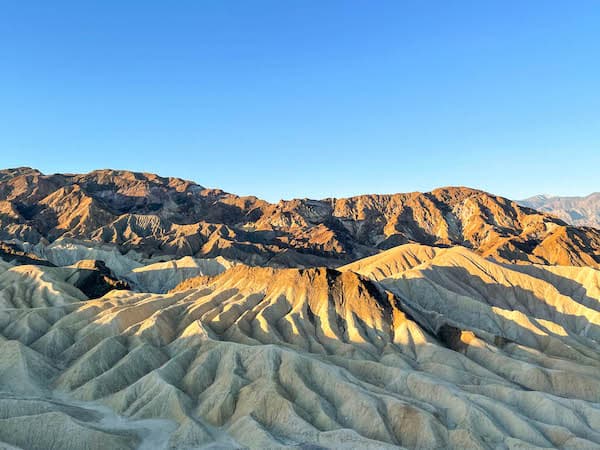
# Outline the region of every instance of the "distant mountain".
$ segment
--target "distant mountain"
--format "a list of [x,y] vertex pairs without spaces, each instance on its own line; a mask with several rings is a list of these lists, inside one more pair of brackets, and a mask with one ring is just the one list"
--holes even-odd
[[600,228],[600,192],[596,192],[584,197],[566,197],[539,195],[520,201],[520,204],[545,212],[555,215],[570,224],[578,226],[588,226]]
[[405,243],[418,243],[436,246],[460,245],[502,262],[524,262],[583,266],[600,264],[600,231],[573,227],[554,217],[520,205],[508,199],[465,187],[447,187],[424,193],[417,192],[387,195],[363,195],[350,198],[317,200],[297,199],[272,204],[254,197],[241,197],[215,189],[208,189],[189,181],[150,174],[113,170],[100,170],[85,174],[63,174],[45,175],[34,169],[20,168],[0,171],[0,240],[29,243],[27,249],[46,257],[52,248],[55,259],[58,246],[89,245],[97,254],[105,243],[123,253],[132,251],[141,258],[168,259],[184,257],[211,258],[219,256],[248,264],[278,267],[338,266]]

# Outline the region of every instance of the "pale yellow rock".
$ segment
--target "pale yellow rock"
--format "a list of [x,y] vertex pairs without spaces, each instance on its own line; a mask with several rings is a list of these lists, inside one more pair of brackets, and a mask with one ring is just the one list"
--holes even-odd
[[[303,445],[330,448],[600,448],[600,334],[598,272],[590,268],[498,264],[464,249],[406,245],[339,269],[279,269],[235,266],[220,274],[190,279],[168,294],[114,291],[96,300],[59,301],[48,294],[0,308],[1,347],[0,378],[5,393],[0,396],[0,440],[14,446],[78,449],[101,436],[115,448],[133,448],[141,442],[144,431],[151,428],[153,448],[198,448],[211,445],[218,447],[283,448]],[[0,268],[22,287],[10,292],[37,292],[48,274],[23,276],[29,269]],[[26,435],[34,424],[36,429],[62,432],[61,441],[37,431]],[[70,290],[54,277],[47,289]]]

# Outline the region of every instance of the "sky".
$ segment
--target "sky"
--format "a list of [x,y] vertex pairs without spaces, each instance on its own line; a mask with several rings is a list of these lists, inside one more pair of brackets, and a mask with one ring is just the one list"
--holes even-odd
[[357,194],[420,191],[451,185],[471,186],[518,200],[535,194],[584,195],[600,189],[600,3],[596,1],[433,1],[235,0],[121,1],[105,0],[101,2],[1,0],[0,5],[0,167],[31,166],[48,173],[85,172],[100,168],[128,169],[181,177],[238,194],[252,194],[266,199],[343,197]]

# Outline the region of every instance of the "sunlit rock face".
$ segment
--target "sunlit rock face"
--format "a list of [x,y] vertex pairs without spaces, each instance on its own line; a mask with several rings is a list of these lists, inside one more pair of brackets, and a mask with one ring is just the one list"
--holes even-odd
[[[441,188],[430,192],[383,195],[366,195],[349,198],[316,200],[298,199],[272,204],[254,197],[241,197],[215,189],[208,189],[189,181],[150,174],[113,170],[100,170],[85,174],[63,174],[45,175],[34,169],[22,168],[0,171],[0,239],[28,243],[37,256],[64,260],[59,251],[68,247],[98,248],[98,252],[117,252],[135,260],[174,259],[190,256],[199,259],[222,257],[247,264],[277,267],[334,267],[407,243],[447,246],[460,245],[498,261],[597,267],[600,262],[600,230],[573,227],[553,216],[527,208],[507,199],[464,187]],[[102,259],[115,272],[126,268],[113,266],[102,257],[87,256],[87,259]]]
[[[185,280],[166,294],[114,289],[100,298],[90,299],[77,288],[73,272],[89,266],[54,267],[0,263],[0,440],[6,448],[69,449],[94,448],[278,448],[308,446],[331,448],[596,448],[600,446],[600,272],[594,268],[500,263],[460,247],[444,248],[407,244],[336,269],[322,267],[282,269],[239,264]],[[160,263],[151,270],[174,270],[172,265]],[[188,260],[181,266],[198,265]]]

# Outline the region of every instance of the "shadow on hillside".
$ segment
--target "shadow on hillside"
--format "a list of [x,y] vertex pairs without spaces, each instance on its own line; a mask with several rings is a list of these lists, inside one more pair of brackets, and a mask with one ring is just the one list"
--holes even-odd
[[[556,338],[563,339],[565,337],[555,333],[535,319],[540,319],[553,322],[562,326],[568,333],[568,337],[589,347],[590,343],[584,341],[591,340],[595,342],[591,347],[596,347],[600,341],[600,325],[591,321],[588,317],[565,312],[563,306],[575,308],[586,303],[596,302],[594,313],[600,305],[594,298],[586,297],[580,301],[568,296],[568,301],[573,303],[558,306],[548,303],[547,299],[531,290],[521,286],[513,285],[509,286],[497,283],[488,283],[479,276],[471,273],[462,267],[454,267],[436,266],[435,269],[425,269],[421,271],[424,278],[405,279],[402,281],[418,289],[409,289],[411,293],[419,292],[419,284],[432,282],[458,295],[468,297],[485,305],[499,308],[509,311],[519,311],[535,322],[537,326]],[[576,289],[583,289],[579,283],[573,282],[568,287]],[[496,321],[509,319],[502,317],[490,310]],[[414,294],[408,301],[419,303],[419,298]],[[381,281],[383,285],[394,283],[394,278]],[[466,327],[484,324],[470,324],[464,323]],[[513,327],[521,327],[512,320]],[[496,330],[488,329],[493,334]]]
[[552,280],[551,284],[563,295],[570,297],[587,307],[600,312],[600,300],[589,296],[584,285],[579,282],[557,274],[553,272],[548,272],[542,267],[531,265],[506,265],[510,270],[517,271],[534,277],[547,282],[548,279]]

